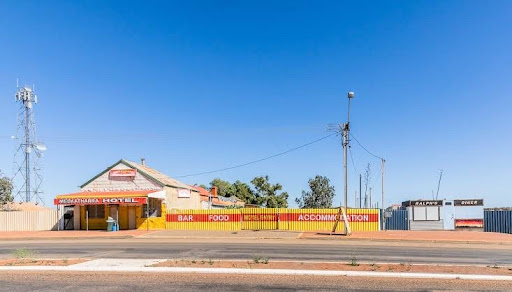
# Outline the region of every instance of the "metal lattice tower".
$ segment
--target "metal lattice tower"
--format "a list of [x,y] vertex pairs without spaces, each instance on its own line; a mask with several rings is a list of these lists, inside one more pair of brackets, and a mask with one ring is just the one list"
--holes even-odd
[[30,202],[45,204],[42,197],[43,193],[41,189],[42,183],[42,173],[39,165],[42,152],[46,150],[46,146],[36,141],[36,125],[35,125],[33,108],[37,101],[37,96],[33,87],[26,86],[22,87],[18,86],[15,99],[20,105],[19,111],[17,117],[18,122],[17,135],[12,138],[19,142],[14,155],[14,167],[13,180],[15,188],[15,200]]

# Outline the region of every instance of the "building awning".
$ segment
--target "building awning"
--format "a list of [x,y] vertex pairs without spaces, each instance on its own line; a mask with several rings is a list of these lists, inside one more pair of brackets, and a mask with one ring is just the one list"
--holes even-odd
[[57,197],[53,200],[55,205],[91,205],[114,204],[147,204],[147,198],[154,198],[165,199],[165,191],[149,190],[139,190],[137,191],[118,191],[96,192],[80,192],[55,196]]

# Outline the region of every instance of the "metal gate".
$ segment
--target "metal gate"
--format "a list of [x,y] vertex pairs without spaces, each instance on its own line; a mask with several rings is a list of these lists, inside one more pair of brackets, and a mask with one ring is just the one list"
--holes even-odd
[[388,230],[409,230],[408,211],[406,210],[395,210],[391,211],[391,217],[386,218],[385,223],[385,229]]
[[500,209],[484,209],[484,232],[491,232],[508,233],[512,234],[512,208],[504,208]]

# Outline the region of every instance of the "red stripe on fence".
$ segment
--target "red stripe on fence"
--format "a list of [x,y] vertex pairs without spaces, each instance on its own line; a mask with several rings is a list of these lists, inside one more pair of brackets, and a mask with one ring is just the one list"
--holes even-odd
[[[330,214],[308,213],[287,213],[285,217],[281,216],[280,220],[287,221],[314,221],[329,222],[333,222],[337,219],[337,214]],[[347,218],[349,222],[379,222],[379,214],[348,214]],[[341,220],[345,220],[344,219],[342,214]]]
[[[167,214],[166,219],[167,222],[240,222],[241,218],[245,221],[257,222],[260,221],[278,221],[276,220],[285,221],[310,222],[333,222],[337,219],[337,214],[327,213],[328,214],[310,213],[280,213],[278,218],[278,214],[243,214],[242,216],[239,214]],[[349,214],[347,218],[349,222],[379,222],[379,214]],[[344,220],[342,216],[341,220]]]
[[166,218],[166,222],[240,222],[240,214],[167,214]]

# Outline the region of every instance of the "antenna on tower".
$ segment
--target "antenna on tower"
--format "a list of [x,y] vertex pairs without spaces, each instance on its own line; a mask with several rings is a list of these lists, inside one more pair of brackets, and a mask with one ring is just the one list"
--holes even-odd
[[45,204],[42,197],[43,193],[41,189],[42,181],[42,175],[39,163],[42,153],[48,148],[42,143],[37,141],[36,136],[36,127],[33,110],[34,104],[37,104],[37,96],[33,87],[25,86],[20,88],[18,78],[17,81],[17,91],[15,95],[15,99],[19,104],[17,135],[12,138],[19,141],[14,157],[14,168],[13,181],[16,187],[15,198],[21,201],[39,203]]

